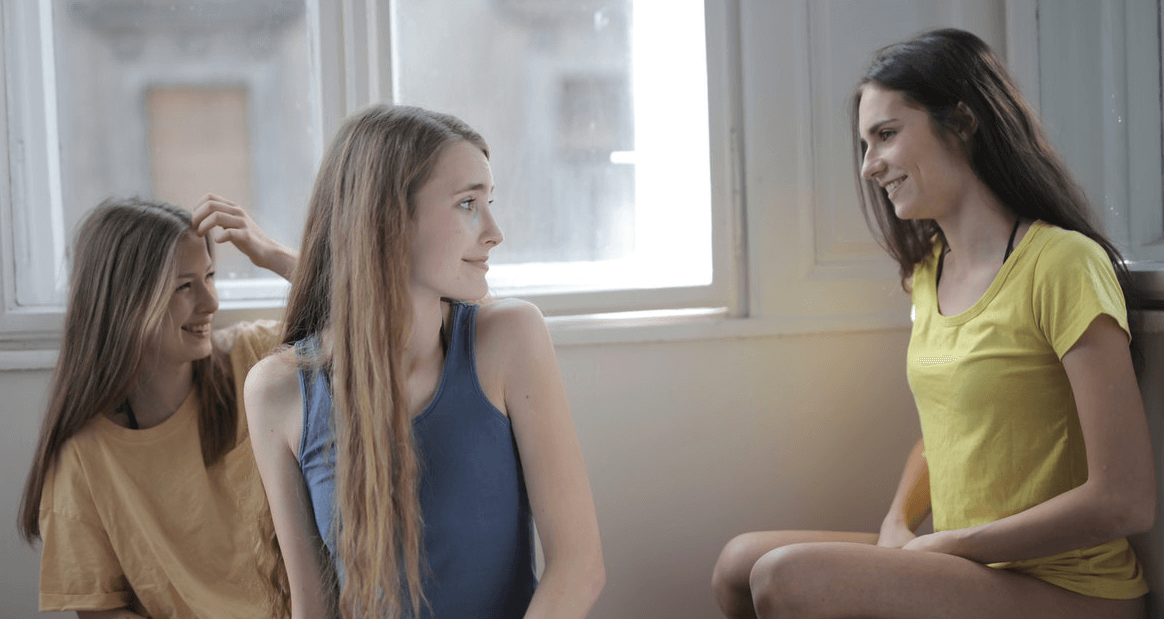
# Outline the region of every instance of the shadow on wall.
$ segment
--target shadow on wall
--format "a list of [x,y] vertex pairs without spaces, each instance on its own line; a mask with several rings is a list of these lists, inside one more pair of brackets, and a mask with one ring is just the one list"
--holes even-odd
[[1148,599],[1148,619],[1164,619],[1164,310],[1149,312],[1144,322],[1143,332],[1135,335],[1143,345],[1145,365],[1141,378],[1141,390],[1150,425],[1156,469],[1157,485],[1157,518],[1154,528],[1146,534],[1133,537],[1131,542],[1144,568],[1152,589]]

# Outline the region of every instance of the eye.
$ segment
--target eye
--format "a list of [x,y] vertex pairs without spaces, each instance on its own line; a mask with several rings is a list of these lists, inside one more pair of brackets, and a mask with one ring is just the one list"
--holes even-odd
[[473,198],[467,198],[459,203],[459,207],[465,210],[470,211],[474,210],[476,207],[475,203],[477,199]]
[[190,282],[187,282],[182,284],[177,287],[176,291],[182,291],[191,289],[192,285]]
[[896,130],[888,129],[883,129],[877,134],[882,141],[886,141],[892,138],[897,133]]
[[206,278],[208,280],[214,279],[216,274],[214,271],[210,271],[212,272],[207,273]]

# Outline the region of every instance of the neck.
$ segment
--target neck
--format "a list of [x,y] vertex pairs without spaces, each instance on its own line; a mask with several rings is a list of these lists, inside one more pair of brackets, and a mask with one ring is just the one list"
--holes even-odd
[[128,397],[129,403],[141,428],[153,427],[163,422],[175,413],[188,396],[193,387],[193,364],[188,362],[175,367],[162,368],[150,366],[146,373],[138,377]]
[[945,236],[947,247],[951,255],[956,255],[958,261],[965,266],[985,265],[1001,262],[1005,246],[1015,224],[1016,216],[1004,207],[983,184],[978,183],[958,205],[936,221]]
[[444,320],[444,305],[439,296],[412,294],[413,310],[411,327],[404,356],[404,366],[411,374],[414,369],[423,365],[436,355],[443,356],[442,335],[442,328]]

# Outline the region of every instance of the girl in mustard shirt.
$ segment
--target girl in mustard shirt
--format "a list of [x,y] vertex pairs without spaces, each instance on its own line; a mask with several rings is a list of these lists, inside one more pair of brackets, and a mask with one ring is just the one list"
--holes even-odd
[[212,240],[234,243],[256,264],[288,277],[295,266],[295,253],[267,238],[239,205],[209,194],[192,213],[166,203],[140,199],[107,200],[85,217],[76,240],[61,347],[38,444],[21,503],[18,527],[27,542],[42,541],[39,610],[72,610],[83,618],[185,617],[273,617],[269,580],[280,574],[274,556],[265,567],[255,553],[267,547],[262,535],[271,533],[270,518],[248,437],[241,390],[247,370],[279,341],[276,322],[240,324],[216,334],[211,330],[217,303]]

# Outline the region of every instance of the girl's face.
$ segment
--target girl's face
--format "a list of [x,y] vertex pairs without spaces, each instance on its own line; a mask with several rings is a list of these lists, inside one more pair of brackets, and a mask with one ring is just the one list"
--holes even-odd
[[975,175],[962,151],[937,132],[926,110],[907,103],[900,93],[867,83],[862,89],[858,112],[858,123],[861,139],[866,148],[861,173],[863,178],[876,182],[885,189],[899,219],[937,219],[950,212],[962,196],[966,195],[967,183],[973,182]]
[[431,176],[415,195],[415,215],[412,222],[411,281],[413,294],[423,294],[427,291],[439,296],[456,300],[473,301],[484,297],[488,291],[486,279],[488,253],[502,241],[503,237],[490,212],[493,183],[490,165],[484,153],[470,142],[460,140],[445,147],[434,168]]
[[211,323],[218,306],[217,292],[214,283],[214,263],[208,251],[205,239],[191,232],[180,240],[176,249],[175,268],[170,285],[171,294],[166,313],[148,349],[156,356],[148,360],[153,367],[178,365],[207,357],[211,352]]

